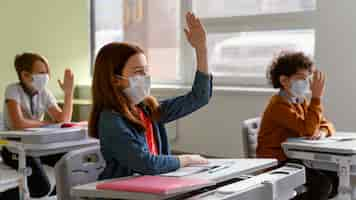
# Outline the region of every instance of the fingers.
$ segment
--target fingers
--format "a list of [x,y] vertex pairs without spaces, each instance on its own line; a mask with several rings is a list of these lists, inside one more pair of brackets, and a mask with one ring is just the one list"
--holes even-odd
[[205,158],[199,155],[194,155],[194,157],[195,161],[199,164],[207,164],[208,162],[209,161]]
[[64,79],[65,81],[66,79],[69,80],[73,80],[74,76],[73,72],[68,68],[66,70],[65,68]]
[[194,27],[199,26],[200,22],[199,24],[200,20],[193,14],[192,15],[192,23]]
[[188,28],[191,29],[194,27],[203,27],[199,18],[195,16],[196,15],[191,12],[188,12],[186,15],[186,20]]
[[200,19],[198,17],[196,22],[197,24],[197,26],[204,28],[203,24],[202,24]]
[[319,72],[317,69],[314,73],[313,71],[313,81],[318,81],[319,79]]
[[318,135],[314,135],[310,137],[307,139],[313,140],[317,140],[321,137]]
[[326,74],[318,70],[317,69],[314,73],[313,71],[313,81],[325,82],[326,78]]
[[319,71],[318,74],[318,79],[319,83],[323,86],[325,83],[325,74],[323,72]]
[[59,78],[57,81],[60,87],[63,88],[64,84],[63,83]]
[[189,11],[186,15],[186,22],[189,29],[191,29],[193,26],[193,14],[190,12]]
[[321,72],[321,80],[322,84],[324,84],[326,79],[326,74]]
[[71,76],[73,76],[73,73],[71,69],[66,69],[65,72],[66,73],[70,75]]
[[184,27],[184,31],[187,39],[190,40],[191,36],[191,34],[186,27],[185,29]]

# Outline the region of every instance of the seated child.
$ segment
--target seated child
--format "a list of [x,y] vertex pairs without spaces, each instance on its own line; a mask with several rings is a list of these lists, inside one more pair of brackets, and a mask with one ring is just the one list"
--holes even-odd
[[[303,161],[293,160],[289,160],[284,153],[280,145],[290,137],[305,137],[311,139],[318,139],[332,135],[335,131],[333,125],[325,119],[323,112],[322,99],[324,93],[325,83],[325,74],[314,68],[313,62],[301,52],[282,52],[272,63],[268,70],[268,78],[274,88],[279,88],[278,94],[272,96],[263,114],[261,125],[258,136],[257,157],[264,158],[276,158],[282,164],[289,162],[295,162],[303,164]],[[308,189],[306,193],[297,197],[303,199],[309,199],[318,200],[327,199],[337,193],[338,179],[336,173],[332,172],[313,169],[306,166],[306,177],[307,181],[306,185]],[[311,98],[309,102],[306,97],[311,91]]]
[[[24,53],[15,57],[15,68],[20,81],[7,86],[5,94],[4,111],[4,119],[5,127],[10,130],[22,130],[28,128],[34,128],[46,126],[56,123],[70,122],[72,115],[72,108],[74,81],[72,72],[68,68],[65,72],[64,81],[59,81],[60,86],[64,92],[64,104],[62,109],[58,106],[55,98],[52,94],[46,87],[49,80],[50,71],[48,61],[42,56],[35,53]],[[28,183],[30,196],[37,198],[42,197],[49,193],[51,188],[48,178],[43,168],[42,162],[53,167],[62,155],[54,155],[39,158],[27,157],[26,165],[32,169],[32,173],[28,178]],[[18,163],[17,154],[11,153],[6,147],[1,152],[4,163],[15,169],[18,169]],[[1,198],[14,200],[19,198],[18,188],[3,192]],[[51,120],[44,120],[45,112],[50,116]]]

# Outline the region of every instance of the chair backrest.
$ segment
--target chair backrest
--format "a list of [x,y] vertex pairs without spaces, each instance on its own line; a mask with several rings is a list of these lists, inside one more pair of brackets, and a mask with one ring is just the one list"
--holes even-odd
[[5,124],[3,116],[3,114],[4,113],[0,112],[0,131],[6,130],[5,129]]
[[256,153],[257,143],[258,133],[260,126],[261,119],[259,116],[258,118],[254,118],[243,121],[242,127],[243,143],[245,155],[245,157],[250,158],[256,158]]
[[104,160],[100,151],[100,146],[93,147],[85,148],[69,152],[60,159],[55,166],[55,170],[57,197],[58,200],[75,200],[80,199],[72,196],[71,195],[71,188],[74,186],[88,183],[96,181],[99,175],[103,170],[105,166]]

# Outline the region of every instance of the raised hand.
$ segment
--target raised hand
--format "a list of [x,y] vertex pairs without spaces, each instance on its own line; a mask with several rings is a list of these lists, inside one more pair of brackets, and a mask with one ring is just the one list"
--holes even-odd
[[313,80],[311,82],[311,88],[310,88],[312,92],[312,97],[315,98],[321,98],[324,94],[325,85],[326,77],[324,73],[318,70],[316,70],[313,74]]
[[70,69],[66,69],[64,74],[64,78],[63,81],[59,80],[58,79],[58,83],[61,88],[64,92],[66,94],[73,94],[74,88],[74,76],[71,70]]
[[184,30],[186,37],[188,41],[192,46],[193,48],[197,49],[206,48],[206,32],[204,27],[201,22],[199,18],[196,17],[193,13],[189,12],[186,15],[187,28],[184,28]]

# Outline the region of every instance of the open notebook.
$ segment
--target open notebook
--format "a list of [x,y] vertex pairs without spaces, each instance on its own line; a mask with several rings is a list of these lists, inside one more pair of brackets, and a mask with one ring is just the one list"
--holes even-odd
[[217,172],[224,169],[231,167],[231,166],[236,163],[233,161],[213,160],[209,160],[209,163],[207,164],[203,164],[191,165],[187,167],[179,168],[178,170],[168,173],[159,175],[161,176],[180,177],[182,177],[196,174],[204,172],[212,173]]
[[97,189],[119,191],[131,192],[142,193],[146,193],[162,195],[166,195],[175,194],[183,192],[191,191],[205,187],[210,186],[215,184],[214,182],[207,180],[203,179],[181,178],[176,177],[154,176],[150,176],[147,175],[143,176],[133,177],[131,178],[111,181],[98,184],[96,186]]
[[299,138],[289,138],[288,141],[295,142],[293,141],[306,143],[313,144],[320,144],[329,143],[345,141],[356,140],[356,135],[354,136],[334,136],[328,137],[321,139],[315,140],[311,140],[303,137]]

